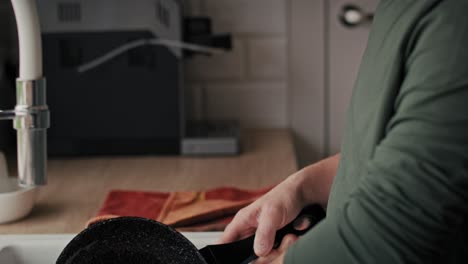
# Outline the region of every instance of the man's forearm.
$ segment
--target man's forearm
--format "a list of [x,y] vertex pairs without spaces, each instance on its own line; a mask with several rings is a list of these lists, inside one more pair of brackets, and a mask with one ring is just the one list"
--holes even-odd
[[334,178],[336,174],[340,157],[340,153],[313,164],[306,167],[292,176],[292,184],[296,185],[302,200],[303,200],[304,204],[318,203],[326,208],[331,187]]

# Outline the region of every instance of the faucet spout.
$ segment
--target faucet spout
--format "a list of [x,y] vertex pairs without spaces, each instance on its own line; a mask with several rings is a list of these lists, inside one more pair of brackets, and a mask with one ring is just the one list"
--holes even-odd
[[[19,76],[17,80],[17,104],[14,111],[15,115],[13,119],[15,129],[17,130],[18,158],[18,172],[19,184],[25,186],[32,187],[47,184],[46,172],[47,168],[47,135],[46,131],[49,126],[49,112],[46,102],[46,90],[45,79],[43,79],[41,37],[39,19],[37,11],[36,0],[11,0],[17,22],[19,47],[20,63]],[[7,118],[11,117],[11,112],[4,112],[3,117]]]

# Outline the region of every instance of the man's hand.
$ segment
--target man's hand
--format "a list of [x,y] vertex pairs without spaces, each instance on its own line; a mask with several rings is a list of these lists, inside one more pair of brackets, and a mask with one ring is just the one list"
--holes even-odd
[[299,195],[299,185],[294,183],[294,181],[290,178],[277,186],[265,195],[250,205],[244,208],[237,213],[233,220],[226,228],[221,239],[220,243],[227,243],[242,239],[255,233],[254,250],[257,256],[263,257],[269,254],[273,247],[276,231],[280,229],[293,220],[299,213],[302,208],[306,205]]
[[330,190],[338,165],[339,155],[336,155],[327,159],[305,168],[290,176],[284,181],[258,200],[238,212],[233,220],[227,227],[221,238],[220,243],[228,243],[245,238],[255,233],[254,250],[257,256],[266,257],[272,249],[276,232],[294,219],[307,204],[319,204],[325,207],[327,203]]
[[283,264],[286,253],[289,247],[297,241],[298,237],[297,237],[293,235],[288,235],[284,237],[282,242],[279,248],[277,249],[272,250],[269,254],[264,257],[261,257],[254,262],[252,263],[257,264]]

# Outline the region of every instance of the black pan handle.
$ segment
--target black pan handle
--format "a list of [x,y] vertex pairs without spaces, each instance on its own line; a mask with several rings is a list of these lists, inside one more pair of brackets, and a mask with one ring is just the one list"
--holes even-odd
[[[301,236],[307,232],[325,217],[325,213],[321,206],[315,204],[306,207],[302,210],[296,219],[281,229],[277,231],[273,248],[275,249],[279,247],[284,237],[289,234],[293,234],[297,236]],[[207,262],[210,263],[239,264],[247,264],[258,258],[253,249],[255,234],[242,240],[227,244],[218,245],[216,250],[217,254],[223,256],[222,262],[217,261]]]
[[301,236],[308,232],[308,231],[325,217],[325,213],[321,206],[314,204],[316,205],[311,205],[304,208],[295,220],[290,223],[281,229],[277,231],[273,248],[276,249],[280,246],[282,241],[285,236],[289,234],[293,234],[297,236]]

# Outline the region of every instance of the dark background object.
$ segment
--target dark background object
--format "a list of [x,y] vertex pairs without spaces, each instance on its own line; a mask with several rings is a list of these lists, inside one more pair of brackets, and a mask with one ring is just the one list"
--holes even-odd
[[[16,103],[15,92],[15,80],[18,73],[17,71],[18,67],[9,59],[6,59],[2,61],[3,65],[0,68],[2,72],[0,75],[1,76],[0,83],[0,109],[4,110],[7,109],[14,109]],[[13,129],[13,125],[11,120],[4,120],[0,122],[0,150],[7,154],[7,158],[12,157],[16,157],[16,130]]]
[[[15,80],[18,75],[18,62],[16,22],[14,18],[13,9],[10,1],[3,1],[0,5],[0,23],[1,27],[0,40],[0,109],[5,110],[14,109],[16,103]],[[12,120],[4,120],[0,122],[0,151],[2,151],[6,154],[7,158],[16,156],[16,131],[13,129]]]
[[[182,35],[182,19],[179,2],[175,0],[159,0],[123,1],[101,0],[91,1],[81,0],[71,1],[50,0],[38,2],[38,11],[41,22],[44,72],[47,82],[47,100],[51,113],[51,126],[48,132],[48,153],[53,156],[102,155],[174,155],[180,153],[180,143],[184,129],[184,104],[182,60],[181,53],[178,49],[143,41],[162,39],[180,40]],[[95,65],[87,68],[80,67],[118,50],[114,57],[106,57]]]
[[113,50],[121,48],[126,44],[135,45],[135,41],[163,39],[182,41],[186,35],[196,44],[227,49],[232,47],[230,34],[211,35],[211,21],[204,18],[184,28],[189,32],[183,32],[183,20],[178,2],[173,0],[157,1],[144,0],[136,3],[138,7],[149,11],[139,17],[130,18],[124,15],[120,20],[113,19],[112,15],[125,13],[133,10],[128,2],[116,3],[108,12],[110,16],[101,16],[103,0],[88,2],[83,0],[70,3],[55,1],[42,2],[38,5],[42,22],[44,73],[47,79],[47,100],[51,113],[51,125],[48,131],[48,148],[50,156],[107,155],[176,155],[180,153],[185,131],[185,101],[183,67],[183,53],[177,48],[169,48],[164,45],[147,44],[129,49],[103,63],[79,72],[78,68]]
[[73,155],[126,154],[178,154],[180,141],[182,136],[183,104],[183,93],[181,84],[179,60],[164,46],[147,45],[133,49],[95,68],[83,73],[77,72],[77,66],[92,60],[114,48],[137,39],[149,39],[158,37],[147,31],[105,32],[48,33],[43,35],[44,73],[48,82],[48,104],[51,111],[52,122],[49,131],[49,155]]
[[[185,17],[183,23],[184,21],[184,37],[183,35],[184,42],[205,46],[223,49],[228,50],[232,50],[232,35],[228,33],[213,34],[212,29],[212,20],[208,17]],[[201,54],[191,51],[184,51],[184,54],[187,58],[197,54]],[[209,55],[205,54],[201,53],[203,55]]]
[[186,132],[181,144],[181,154],[184,155],[204,156],[221,155],[236,155],[240,153],[241,149],[241,135],[239,122],[230,120],[219,121],[211,120],[209,121],[193,121],[187,122],[186,128]]

